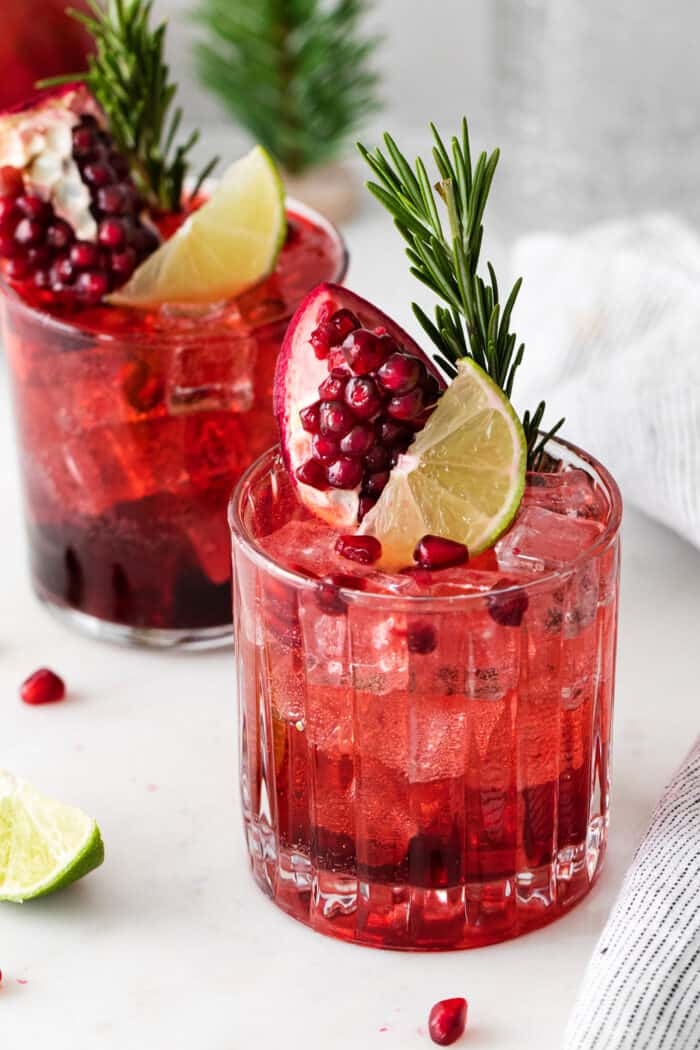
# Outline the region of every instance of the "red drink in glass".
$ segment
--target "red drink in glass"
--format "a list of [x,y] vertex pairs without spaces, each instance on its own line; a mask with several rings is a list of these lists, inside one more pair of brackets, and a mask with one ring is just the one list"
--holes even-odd
[[101,305],[67,313],[44,302],[25,300],[3,285],[3,332],[13,385],[33,583],[39,596],[93,634],[121,641],[136,640],[158,645],[208,645],[230,635],[230,562],[225,507],[233,485],[250,463],[274,442],[277,433],[270,401],[275,360],[289,317],[308,290],[321,280],[342,279],[346,264],[345,248],[337,232],[320,216],[300,205],[290,204],[288,237],[272,275],[235,300],[203,309],[168,307],[149,312]]
[[251,468],[230,503],[234,566],[234,613],[241,726],[241,786],[248,848],[255,881],[286,911],[324,933],[378,947],[427,950],[472,947],[506,939],[549,922],[585,896],[600,870],[607,841],[610,739],[614,681],[621,504],[617,486],[604,468],[575,447],[550,440],[551,473],[531,474],[517,519],[494,548],[460,568],[389,575],[341,558],[335,551],[337,533],[302,508],[274,449]]

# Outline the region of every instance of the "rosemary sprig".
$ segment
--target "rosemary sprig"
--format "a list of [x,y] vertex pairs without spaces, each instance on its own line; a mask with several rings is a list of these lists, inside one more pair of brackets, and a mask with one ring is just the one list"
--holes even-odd
[[[389,133],[384,136],[386,155],[378,148],[372,153],[360,143],[358,148],[378,180],[367,183],[370,190],[391,214],[405,242],[411,273],[444,301],[436,305],[433,320],[414,302],[413,309],[417,319],[436,347],[434,359],[450,378],[456,374],[456,362],[465,355],[474,359],[510,398],[525,348],[511,329],[511,316],[523,280],[519,278],[502,304],[494,266],[487,264],[488,280],[477,273],[483,237],[483,218],[500,152],[481,153],[473,166],[466,118],[462,121],[461,137],[452,137],[449,151],[434,125],[430,125],[435,141],[432,153],[439,178],[433,187],[423,160],[417,157],[413,169]],[[543,436],[539,432],[546,406],[542,401],[534,412],[525,412],[522,420],[527,442],[529,470],[537,468],[548,440],[563,426],[563,418]],[[447,216],[447,232],[439,216],[435,191],[444,204]]]
[[[169,69],[163,56],[167,22],[162,22],[154,28],[149,25],[153,0],[107,0],[105,7],[97,0],[88,0],[92,14],[68,8],[68,13],[84,25],[95,40],[95,54],[89,57],[87,71],[43,81],[43,86],[80,80],[85,83],[106,114],[111,133],[118,147],[128,158],[140,191],[151,207],[171,211],[180,210],[184,181],[189,169],[188,155],[198,140],[200,132],[194,131],[183,143],[175,144],[182,118],[181,106],[171,110],[178,86],[169,80]],[[194,196],[217,162],[216,157],[201,171],[193,192]]]

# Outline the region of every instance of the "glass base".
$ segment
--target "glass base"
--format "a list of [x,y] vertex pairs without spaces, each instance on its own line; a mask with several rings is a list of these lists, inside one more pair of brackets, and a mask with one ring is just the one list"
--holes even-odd
[[585,841],[560,849],[551,862],[490,881],[469,881],[459,885],[434,888],[371,881],[320,868],[297,849],[281,848],[278,852],[271,833],[248,823],[248,843],[253,877],[263,892],[292,917],[324,934],[366,946],[405,951],[434,951],[475,948],[511,939],[551,923],[577,904],[590,890],[601,871],[607,842],[607,819],[599,815],[590,822]]
[[209,650],[231,646],[233,642],[232,624],[204,628],[182,629],[161,629],[137,627],[106,621],[71,608],[59,605],[39,593],[39,598],[53,616],[63,623],[85,635],[97,640],[124,646],[136,646],[158,649],[175,649],[188,651]]

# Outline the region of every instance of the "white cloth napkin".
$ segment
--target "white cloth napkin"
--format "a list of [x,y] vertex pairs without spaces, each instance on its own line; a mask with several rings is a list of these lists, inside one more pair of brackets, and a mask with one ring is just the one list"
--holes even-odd
[[700,1046],[700,738],[662,797],[588,967],[580,994],[567,1029],[564,1050],[697,1050]]
[[564,435],[599,457],[613,472],[626,498],[700,547],[700,238],[677,218],[666,214],[653,214],[599,225],[574,235],[534,234],[521,238],[513,248],[512,270],[526,276],[517,309],[517,330],[527,342],[526,365],[518,375],[518,401],[521,408],[547,397],[549,423],[566,414]]

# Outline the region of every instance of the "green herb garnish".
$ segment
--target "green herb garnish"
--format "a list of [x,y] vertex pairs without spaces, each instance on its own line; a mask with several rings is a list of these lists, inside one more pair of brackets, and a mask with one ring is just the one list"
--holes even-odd
[[[372,153],[359,143],[359,150],[379,181],[367,183],[370,190],[392,215],[398,230],[406,242],[412,274],[439,296],[446,305],[435,305],[434,321],[414,302],[413,312],[435,346],[434,360],[450,378],[456,374],[455,362],[470,356],[510,398],[517,370],[522,362],[525,346],[511,330],[511,315],[523,280],[519,277],[502,305],[494,267],[487,263],[488,281],[477,274],[483,237],[483,217],[500,152],[496,150],[489,156],[482,151],[473,167],[466,119],[462,122],[461,138],[452,137],[450,154],[436,128],[431,124],[435,142],[432,152],[439,178],[433,187],[422,158],[416,159],[413,169],[389,134],[384,135],[387,156],[379,148]],[[545,435],[539,432],[546,406],[543,400],[534,412],[525,412],[522,421],[528,448],[528,469],[536,469],[548,440],[564,425],[562,418]],[[434,189],[446,208],[447,230],[443,229]]]
[[[169,69],[164,58],[164,46],[167,23],[163,21],[153,29],[149,25],[153,0],[109,0],[104,8],[97,0],[88,0],[92,14],[70,9],[68,13],[83,24],[94,38],[96,51],[88,60],[88,70],[81,73],[52,78],[43,82],[43,86],[80,80],[85,83],[105,113],[116,145],[127,156],[139,189],[150,207],[166,211],[180,211],[183,195],[183,184],[189,170],[188,156],[200,136],[196,130],[180,145],[174,145],[182,118],[182,108],[170,112],[178,86],[169,80]],[[202,171],[193,189],[193,197],[218,161],[216,157]]]
[[206,37],[195,49],[200,76],[204,84],[216,93],[235,118],[262,144],[289,173],[298,173],[334,158],[365,116],[376,107],[377,75],[370,63],[378,39],[361,32],[360,24],[368,6],[365,0],[201,0],[195,18],[206,29]]

